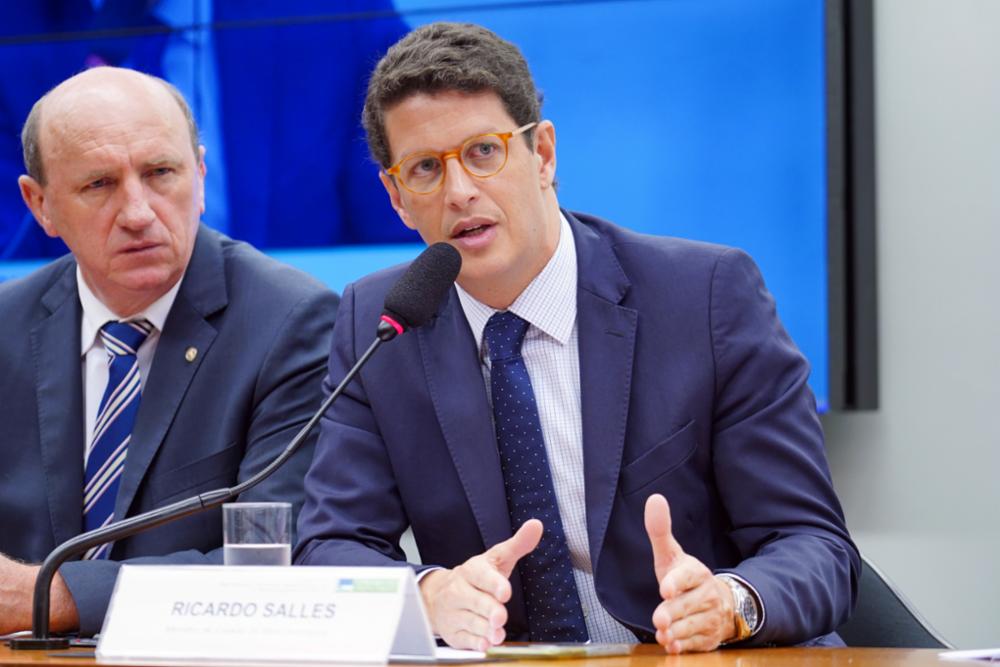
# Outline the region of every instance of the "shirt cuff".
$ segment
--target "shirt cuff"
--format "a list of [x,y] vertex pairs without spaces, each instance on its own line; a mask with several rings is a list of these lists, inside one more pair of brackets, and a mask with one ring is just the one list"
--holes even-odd
[[432,572],[442,570],[447,568],[439,566],[434,566],[423,569],[415,574],[416,581],[418,585],[422,580],[425,576]]

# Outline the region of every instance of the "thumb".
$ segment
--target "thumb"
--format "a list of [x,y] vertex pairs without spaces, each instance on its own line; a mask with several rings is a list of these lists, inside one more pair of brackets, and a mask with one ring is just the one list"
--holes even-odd
[[652,547],[655,575],[658,582],[663,578],[670,569],[674,560],[684,553],[682,548],[673,536],[669,505],[665,497],[659,494],[653,494],[647,499],[644,516],[645,528]]
[[519,560],[537,547],[543,532],[543,524],[537,519],[530,519],[523,524],[511,538],[492,547],[487,553],[489,560],[500,573],[509,578],[514,568]]

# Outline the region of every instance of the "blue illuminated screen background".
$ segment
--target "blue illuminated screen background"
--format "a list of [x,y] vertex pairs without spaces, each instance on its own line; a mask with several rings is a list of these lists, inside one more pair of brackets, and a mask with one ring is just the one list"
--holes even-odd
[[824,0],[650,0],[478,2],[446,0],[102,0],[41,0],[0,7],[0,280],[17,277],[66,250],[60,241],[45,237],[22,204],[15,180],[23,171],[18,133],[31,105],[43,92],[80,69],[102,63],[129,66],[172,80],[189,99],[202,131],[208,169],[206,223],[316,275],[336,290],[370,271],[414,257],[420,241],[392,212],[367,151],[359,121],[367,76],[380,55],[411,27],[436,20],[470,21],[484,25],[521,46],[544,97],[543,113],[557,128],[559,198],[562,206],[598,215],[638,231],[711,241],[744,248],[758,261],[784,324],[812,364],[811,385],[823,410],[828,404]]

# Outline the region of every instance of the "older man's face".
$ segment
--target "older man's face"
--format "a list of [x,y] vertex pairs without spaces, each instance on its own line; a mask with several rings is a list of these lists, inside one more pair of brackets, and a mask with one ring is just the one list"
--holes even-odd
[[62,238],[76,257],[87,284],[106,305],[122,317],[139,312],[168,291],[182,277],[192,253],[199,219],[204,208],[203,183],[205,170],[202,154],[195,155],[182,111],[165,90],[154,82],[139,80],[134,72],[112,71],[87,76],[88,72],[69,82],[66,90],[57,89],[43,107],[40,141],[46,180],[44,187],[26,176],[21,179],[22,194],[46,233]]

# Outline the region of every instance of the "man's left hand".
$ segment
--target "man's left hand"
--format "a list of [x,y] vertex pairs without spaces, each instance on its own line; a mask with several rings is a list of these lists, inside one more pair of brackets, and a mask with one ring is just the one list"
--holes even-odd
[[[18,562],[0,553],[0,635],[17,631],[31,629],[33,593],[39,567]],[[80,625],[75,603],[62,577],[57,573],[53,579],[50,591],[50,630],[60,632],[75,630]]]
[[669,505],[662,495],[654,494],[647,499],[645,510],[645,527],[653,550],[655,574],[662,600],[655,610],[652,617],[658,642],[671,654],[714,650],[723,642],[736,636],[733,595],[728,586],[714,576],[702,562],[684,552],[672,533]]

